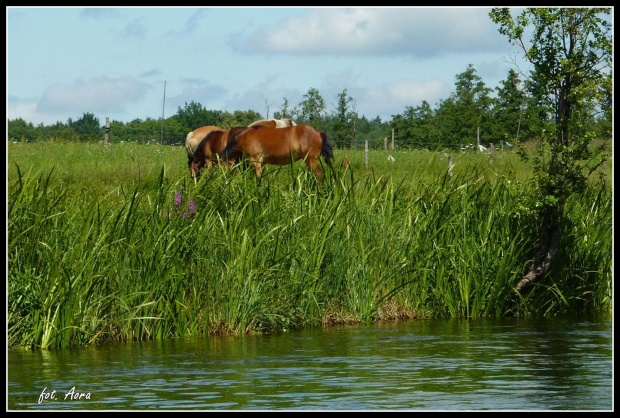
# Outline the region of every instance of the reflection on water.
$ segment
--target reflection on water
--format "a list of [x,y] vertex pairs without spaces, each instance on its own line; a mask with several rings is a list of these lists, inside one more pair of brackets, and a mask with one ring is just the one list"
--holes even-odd
[[9,351],[8,356],[8,409],[62,410],[66,409],[121,410],[163,409],[242,410],[328,410],[332,409],[353,410],[542,410],[555,409],[578,410],[612,410],[612,315],[586,319],[502,320],[417,320],[302,331],[280,335],[205,338],[43,351]]

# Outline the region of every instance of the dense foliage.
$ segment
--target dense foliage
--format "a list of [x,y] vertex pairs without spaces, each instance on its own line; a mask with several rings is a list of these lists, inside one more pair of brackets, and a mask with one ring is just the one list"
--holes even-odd
[[[456,75],[455,90],[448,99],[442,100],[433,108],[426,100],[419,106],[407,106],[402,114],[392,115],[391,121],[383,121],[378,116],[371,118],[358,114],[354,100],[345,89],[336,96],[336,109],[328,113],[325,100],[317,89],[310,88],[299,104],[291,108],[285,97],[280,109],[272,114],[277,118],[292,117],[299,123],[307,123],[326,132],[337,148],[363,148],[365,139],[369,141],[371,148],[383,148],[385,138],[391,141],[392,131],[399,148],[435,149],[442,148],[458,149],[462,146],[476,145],[478,140],[487,148],[490,144],[511,146],[540,136],[545,123],[552,118],[553,108],[537,96],[535,83],[522,81],[512,69],[496,89],[495,96],[471,64],[461,73]],[[228,129],[235,126],[245,126],[266,116],[253,110],[229,112],[204,108],[200,103],[193,101],[178,108],[176,114],[163,120],[154,118],[138,119],[126,123],[110,120],[109,143],[132,142],[143,143],[184,144],[187,133],[201,126],[212,125]],[[103,141],[106,129],[105,122],[100,121],[91,113],[87,112],[75,121],[59,122],[50,126],[36,126],[20,118],[8,121],[8,140],[25,142],[42,141],[88,142]],[[600,136],[610,136],[611,104],[609,95],[608,103],[603,102],[600,107],[583,109],[584,128]],[[600,113],[599,108],[608,109]]]
[[[369,170],[365,168],[363,150],[335,150],[336,163],[320,186],[300,162],[280,168],[267,166],[262,182],[257,180],[253,170],[212,171],[195,183],[189,178],[183,147],[125,144],[18,143],[9,145],[7,332],[9,347],[52,347],[226,333],[271,332],[314,325],[400,318],[467,318],[513,316],[550,316],[606,311],[612,305],[612,202],[609,182],[595,183],[567,202],[559,266],[526,297],[517,294],[513,286],[527,268],[534,241],[535,214],[526,207],[532,170],[513,151],[498,152],[491,165],[487,155],[471,152],[456,153],[452,177],[444,153],[412,150],[371,150]],[[351,166],[340,165],[346,152]]]

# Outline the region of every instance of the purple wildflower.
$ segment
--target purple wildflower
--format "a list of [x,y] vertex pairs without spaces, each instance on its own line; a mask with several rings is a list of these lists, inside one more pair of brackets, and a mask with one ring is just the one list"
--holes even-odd
[[189,208],[191,214],[195,213],[195,205],[193,200],[190,200],[189,203]]
[[179,192],[175,192],[175,203],[178,205],[176,206],[180,206],[182,201],[182,197],[180,193]]
[[165,212],[163,215],[163,216],[165,219],[169,219],[169,215],[168,212]]
[[182,217],[185,218],[189,215],[188,214],[187,212],[183,212],[183,213]]

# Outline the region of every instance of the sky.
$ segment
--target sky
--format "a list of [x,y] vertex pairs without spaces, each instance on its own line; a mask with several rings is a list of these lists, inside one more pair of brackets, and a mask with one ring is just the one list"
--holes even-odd
[[106,119],[127,123],[137,119],[169,117],[193,101],[208,109],[232,112],[254,110],[266,118],[281,110],[286,98],[290,109],[298,105],[312,87],[325,99],[327,114],[335,113],[339,94],[346,90],[358,115],[373,119],[378,116],[385,122],[404,112],[408,106],[416,107],[427,101],[433,108],[455,91],[456,76],[472,65],[487,87],[495,90],[508,75],[510,69],[519,70],[513,59],[523,55],[499,31],[489,17],[490,7],[389,7],[321,8],[215,7],[143,8],[7,7],[7,26],[6,80],[7,120],[21,118],[38,126],[78,119],[89,111],[104,125]]

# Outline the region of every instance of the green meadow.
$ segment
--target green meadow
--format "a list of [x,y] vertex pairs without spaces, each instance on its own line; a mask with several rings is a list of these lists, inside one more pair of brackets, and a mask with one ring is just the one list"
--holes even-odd
[[[333,167],[325,167],[325,177],[318,183],[301,162],[281,167],[267,166],[262,179],[241,165],[227,171],[217,168],[194,181],[189,176],[185,147],[127,144],[108,145],[40,142],[8,144],[7,238],[8,348],[48,348],[217,334],[280,332],[303,327],[407,318],[475,318],[511,316],[556,316],[608,311],[612,308],[612,205],[611,166],[602,177],[592,178],[586,192],[572,196],[565,209],[567,218],[553,269],[525,297],[518,294],[513,287],[529,269],[536,246],[538,222],[532,210],[532,169],[512,151],[496,149],[492,162],[488,153],[405,150],[370,150],[366,167],[364,150],[336,149]],[[341,164],[346,154],[349,166]]]

